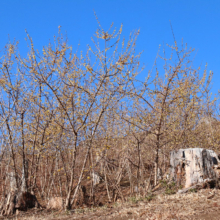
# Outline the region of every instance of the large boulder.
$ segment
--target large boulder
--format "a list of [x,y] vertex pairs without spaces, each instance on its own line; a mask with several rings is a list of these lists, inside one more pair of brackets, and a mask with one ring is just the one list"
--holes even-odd
[[217,155],[214,151],[201,148],[190,148],[186,149],[182,149],[176,150],[170,152],[170,167],[171,165],[170,173],[171,177],[177,184],[182,186],[186,188],[199,183],[207,182],[207,180],[213,180],[217,179],[218,175],[217,172],[215,172],[214,168],[218,168],[220,164],[220,162]]
[[9,215],[14,214],[16,210],[26,211],[27,209],[37,207],[35,208],[40,208],[41,206],[38,202],[35,196],[35,195],[32,194],[28,192],[23,192],[11,191],[3,200],[0,207],[0,214],[3,215]]
[[53,209],[62,210],[64,207],[64,201],[62,197],[53,197],[51,198],[50,198],[47,205],[47,209]]

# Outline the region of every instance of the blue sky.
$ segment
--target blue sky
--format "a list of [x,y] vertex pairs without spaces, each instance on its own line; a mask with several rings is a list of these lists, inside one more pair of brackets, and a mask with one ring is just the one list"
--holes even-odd
[[214,71],[213,89],[213,93],[217,92],[220,86],[220,41],[220,0],[204,0],[61,0],[0,0],[0,48],[4,47],[8,40],[8,36],[13,39],[19,40],[21,53],[25,53],[27,50],[25,39],[26,35],[25,30],[26,28],[33,39],[36,48],[40,50],[57,34],[59,25],[62,25],[62,32],[67,32],[70,44],[76,47],[80,41],[81,46],[80,49],[85,50],[87,44],[91,44],[91,38],[98,27],[94,14],[95,11],[103,27],[107,29],[113,21],[114,25],[119,28],[121,23],[123,24],[123,36],[128,37],[130,32],[134,30],[140,29],[140,34],[137,44],[137,51],[143,51],[141,62],[145,63],[146,70],[151,69],[157,53],[159,45],[164,43],[173,44],[173,38],[170,26],[171,21],[177,42],[181,43],[181,39],[196,50],[196,57],[194,63],[195,67],[199,66],[204,67],[207,62],[208,69]]

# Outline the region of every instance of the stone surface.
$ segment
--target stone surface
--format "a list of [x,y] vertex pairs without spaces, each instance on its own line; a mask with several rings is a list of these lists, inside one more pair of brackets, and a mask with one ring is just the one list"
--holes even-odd
[[186,188],[199,183],[203,183],[206,179],[216,179],[217,175],[213,168],[215,163],[216,164],[218,165],[219,161],[217,155],[214,151],[201,148],[190,148],[186,149],[180,149],[176,151],[175,150],[170,152],[170,159],[171,171],[170,169],[171,178],[179,185],[181,185]]
[[64,202],[62,197],[53,197],[48,201],[47,208],[48,209],[56,209],[60,210],[64,208]]

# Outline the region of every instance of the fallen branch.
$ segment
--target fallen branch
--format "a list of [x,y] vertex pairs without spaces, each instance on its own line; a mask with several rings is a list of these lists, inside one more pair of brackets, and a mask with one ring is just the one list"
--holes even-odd
[[214,179],[206,179],[202,182],[187,188],[180,190],[178,190],[177,194],[181,194],[186,193],[191,190],[195,190],[193,189],[199,190],[205,188],[210,185],[213,184],[215,185],[216,184],[216,180]]

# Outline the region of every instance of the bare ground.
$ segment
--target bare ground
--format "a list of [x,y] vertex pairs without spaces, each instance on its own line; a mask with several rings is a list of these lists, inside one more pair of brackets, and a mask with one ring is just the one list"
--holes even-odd
[[205,219],[211,220],[220,219],[220,190],[212,189],[204,189],[197,192],[193,192],[185,194],[177,194],[171,195],[157,194],[150,202],[146,199],[137,198],[133,197],[123,204],[120,202],[97,208],[82,208],[73,210],[68,212],[41,210],[30,210],[26,213],[20,212],[16,216],[12,216],[7,218],[3,217],[0,219],[33,220],[37,219],[42,220],[64,220],[81,219],[79,220],[94,219],[107,220],[112,219],[116,220],[139,219],[159,220],[174,219],[183,220],[187,219],[194,220],[207,220]]

